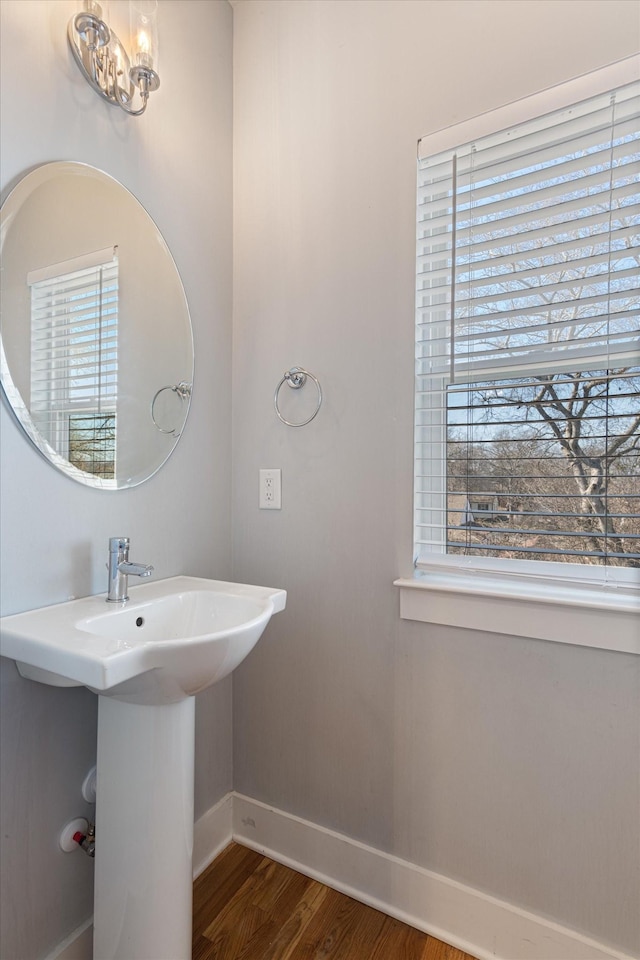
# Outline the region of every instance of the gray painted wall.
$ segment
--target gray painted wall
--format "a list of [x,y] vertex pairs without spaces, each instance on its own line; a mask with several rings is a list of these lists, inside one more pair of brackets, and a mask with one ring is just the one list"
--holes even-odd
[[[104,590],[107,537],[118,533],[132,537],[132,556],[154,564],[158,579],[180,573],[228,578],[230,573],[230,457],[232,10],[225,0],[161,0],[159,17],[161,85],[143,118],[130,118],[99,99],[82,78],[66,45],[66,25],[79,6],[72,0],[4,0],[0,6],[2,90],[0,175],[3,193],[30,167],[53,160],[70,159],[91,163],[117,178],[140,199],[161,229],[181,271],[192,315],[196,352],[196,380],[190,419],[173,457],[158,475],[133,490],[112,493],[88,490],[56,473],[29,445],[3,406],[1,411],[2,613],[7,614]],[[95,760],[96,697],[83,689],[57,690],[21,679],[11,661],[1,660],[1,696],[1,955],[4,960],[34,960],[43,956],[92,913],[92,862],[80,854],[64,855],[57,848],[57,833],[68,819],[92,812],[79,795],[82,779]],[[226,682],[197,698],[196,817],[201,815],[231,788],[231,682]]]
[[[234,677],[234,786],[241,792],[447,875],[632,953],[640,953],[640,657],[400,621],[393,578],[411,573],[415,156],[418,137],[638,52],[639,6],[625,0],[519,0],[484,0],[240,2],[234,4],[234,148],[235,152],[234,263],[234,576],[288,589],[288,606]],[[322,382],[326,400],[316,421],[299,430],[284,427],[273,414],[272,393],[283,371],[296,364],[308,367]],[[259,467],[283,468],[282,512],[257,510]]]

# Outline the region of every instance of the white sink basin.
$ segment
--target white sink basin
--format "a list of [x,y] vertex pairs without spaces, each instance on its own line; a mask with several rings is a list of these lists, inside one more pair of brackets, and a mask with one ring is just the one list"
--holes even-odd
[[85,598],[0,619],[0,654],[15,660],[21,676],[54,686],[84,686],[101,695],[137,704],[167,704],[192,695],[225,677],[245,658],[262,634],[272,614],[285,609],[286,592],[282,590],[181,576],[131,587],[127,604],[106,604],[104,595]]

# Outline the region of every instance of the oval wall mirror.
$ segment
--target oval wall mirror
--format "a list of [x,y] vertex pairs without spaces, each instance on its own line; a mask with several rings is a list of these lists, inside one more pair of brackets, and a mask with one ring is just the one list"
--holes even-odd
[[193,340],[187,300],[174,260],[157,226],[136,198],[115,179],[90,166],[74,162],[54,162],[31,170],[9,194],[0,212],[2,273],[0,312],[0,378],[5,399],[30,440],[53,465],[77,482],[107,490],[135,486],[154,474],[169,457],[182,433],[190,405],[193,379]]

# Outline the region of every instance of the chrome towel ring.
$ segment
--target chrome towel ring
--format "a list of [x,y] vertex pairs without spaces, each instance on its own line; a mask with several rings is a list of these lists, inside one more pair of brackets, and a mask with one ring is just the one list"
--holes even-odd
[[[300,367],[294,366],[284,374],[277,386],[274,395],[274,406],[278,417],[285,424],[292,427],[298,427],[303,426],[309,423],[315,418],[321,407],[323,398],[320,384],[317,378],[308,371]],[[291,389],[300,389],[306,382],[309,377],[315,384],[317,391],[317,406],[313,413],[306,420],[298,422],[293,422],[285,418],[280,411],[278,403],[279,393],[285,381]]]
[[151,403],[151,418],[158,431],[162,433],[172,435],[176,437],[180,436],[181,431],[177,432],[175,428],[167,429],[161,427],[156,418],[155,413],[155,405],[158,398],[164,391],[169,390],[175,393],[179,398],[183,402],[191,397],[192,388],[192,384],[186,381],[181,381],[177,384],[173,385],[165,385],[156,392]]

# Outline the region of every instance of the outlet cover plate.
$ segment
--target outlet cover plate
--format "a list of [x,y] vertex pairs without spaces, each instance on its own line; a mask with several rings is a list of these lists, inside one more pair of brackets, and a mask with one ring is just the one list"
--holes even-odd
[[261,468],[259,471],[259,508],[281,510],[281,470],[278,468]]

